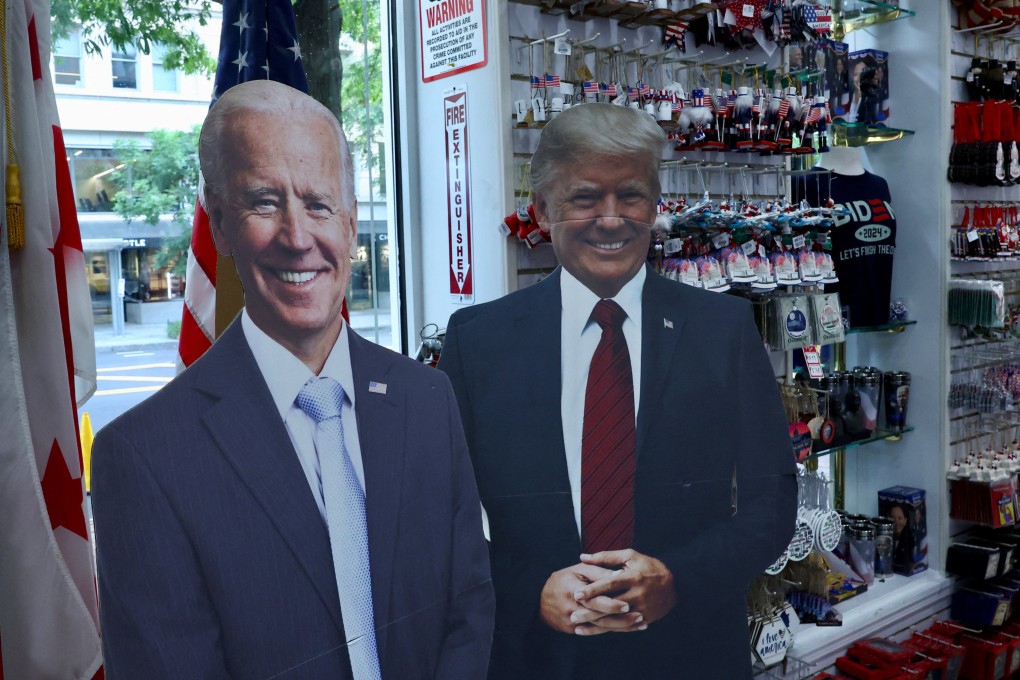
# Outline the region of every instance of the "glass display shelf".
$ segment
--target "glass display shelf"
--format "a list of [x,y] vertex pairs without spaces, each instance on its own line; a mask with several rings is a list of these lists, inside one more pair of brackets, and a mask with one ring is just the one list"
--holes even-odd
[[885,332],[892,333],[900,333],[904,331],[907,326],[916,325],[917,320],[908,320],[904,321],[890,322],[886,324],[873,326],[866,326],[855,328],[850,328],[847,332],[848,334],[871,333]]
[[903,435],[913,431],[915,427],[909,426],[899,431],[892,431],[879,429],[875,430],[871,436],[867,438],[854,441],[848,443],[811,453],[805,460],[815,459],[827,456],[837,452],[844,451],[880,441],[899,441]]
[[851,123],[836,120],[831,125],[832,144],[836,146],[857,147],[878,143],[898,140],[909,135],[913,135],[915,131],[861,123]]
[[913,16],[916,12],[891,3],[878,0],[843,0],[836,5],[836,19],[833,25],[833,37],[841,41],[847,33],[871,26]]
[[510,0],[514,3],[538,7],[542,13],[556,16],[564,14],[573,20],[586,21],[596,18],[612,18],[625,27],[635,27],[639,25],[657,25],[665,27],[678,22],[689,23],[720,8],[716,2],[696,2],[692,7],[678,11],[666,9],[654,9],[650,4],[637,0],[601,0],[603,2],[570,0]]

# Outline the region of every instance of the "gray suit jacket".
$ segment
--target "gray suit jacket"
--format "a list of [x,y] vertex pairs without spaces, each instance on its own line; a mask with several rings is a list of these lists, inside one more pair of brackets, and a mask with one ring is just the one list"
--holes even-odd
[[[101,620],[107,677],[111,680],[146,678],[350,678],[350,669],[327,530],[285,428],[237,320],[204,356],[152,397],[102,429],[93,446],[93,498],[97,537]],[[444,375],[349,333],[357,417],[365,474],[374,609],[383,679],[444,678],[455,680],[484,677],[491,643],[493,598],[477,493],[452,392]],[[369,380],[387,384],[386,394],[368,392]]]
[[558,270],[544,281],[491,303],[459,310],[450,321],[439,367],[450,375],[461,411],[481,495],[489,519],[493,578],[498,603],[490,678],[541,678],[547,680],[646,678],[696,678],[700,680],[739,680],[750,677],[750,653],[745,601],[747,585],[779,556],[793,534],[797,497],[794,459],[776,383],[747,301],[682,286],[649,271],[642,294],[642,377],[637,429],[634,549],[663,561],[673,574],[679,603],[671,613],[642,632],[582,638],[553,631],[538,616],[539,595],[552,572],[578,563],[581,547],[573,512],[561,424],[561,296]]

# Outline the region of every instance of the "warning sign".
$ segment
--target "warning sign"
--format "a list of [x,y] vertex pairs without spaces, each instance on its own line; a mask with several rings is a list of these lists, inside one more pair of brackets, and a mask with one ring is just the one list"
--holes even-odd
[[483,66],[487,63],[487,46],[484,10],[485,0],[418,0],[421,43],[422,73],[423,82],[427,82]]
[[473,294],[470,193],[466,93],[466,87],[458,86],[444,93],[444,112],[447,170],[448,223],[450,277],[450,294],[455,303],[473,303]]

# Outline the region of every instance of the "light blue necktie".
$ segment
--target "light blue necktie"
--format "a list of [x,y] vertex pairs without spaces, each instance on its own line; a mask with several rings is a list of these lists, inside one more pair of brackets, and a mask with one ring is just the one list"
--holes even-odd
[[296,400],[297,406],[317,423],[315,441],[320,467],[320,485],[325,508],[342,616],[353,673],[355,680],[381,680],[381,673],[377,649],[373,610],[369,547],[364,493],[344,442],[344,433],[341,415],[345,394],[343,387],[334,379],[314,377],[305,384]]

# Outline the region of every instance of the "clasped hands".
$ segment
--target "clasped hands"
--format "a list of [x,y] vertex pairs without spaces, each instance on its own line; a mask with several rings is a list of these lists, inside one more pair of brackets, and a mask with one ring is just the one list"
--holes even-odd
[[632,632],[644,630],[651,624],[666,615],[677,604],[672,574],[660,560],[629,549],[581,555],[581,562],[553,573],[543,588],[540,599],[540,615],[545,623],[559,632],[582,635],[596,635],[608,632]]

